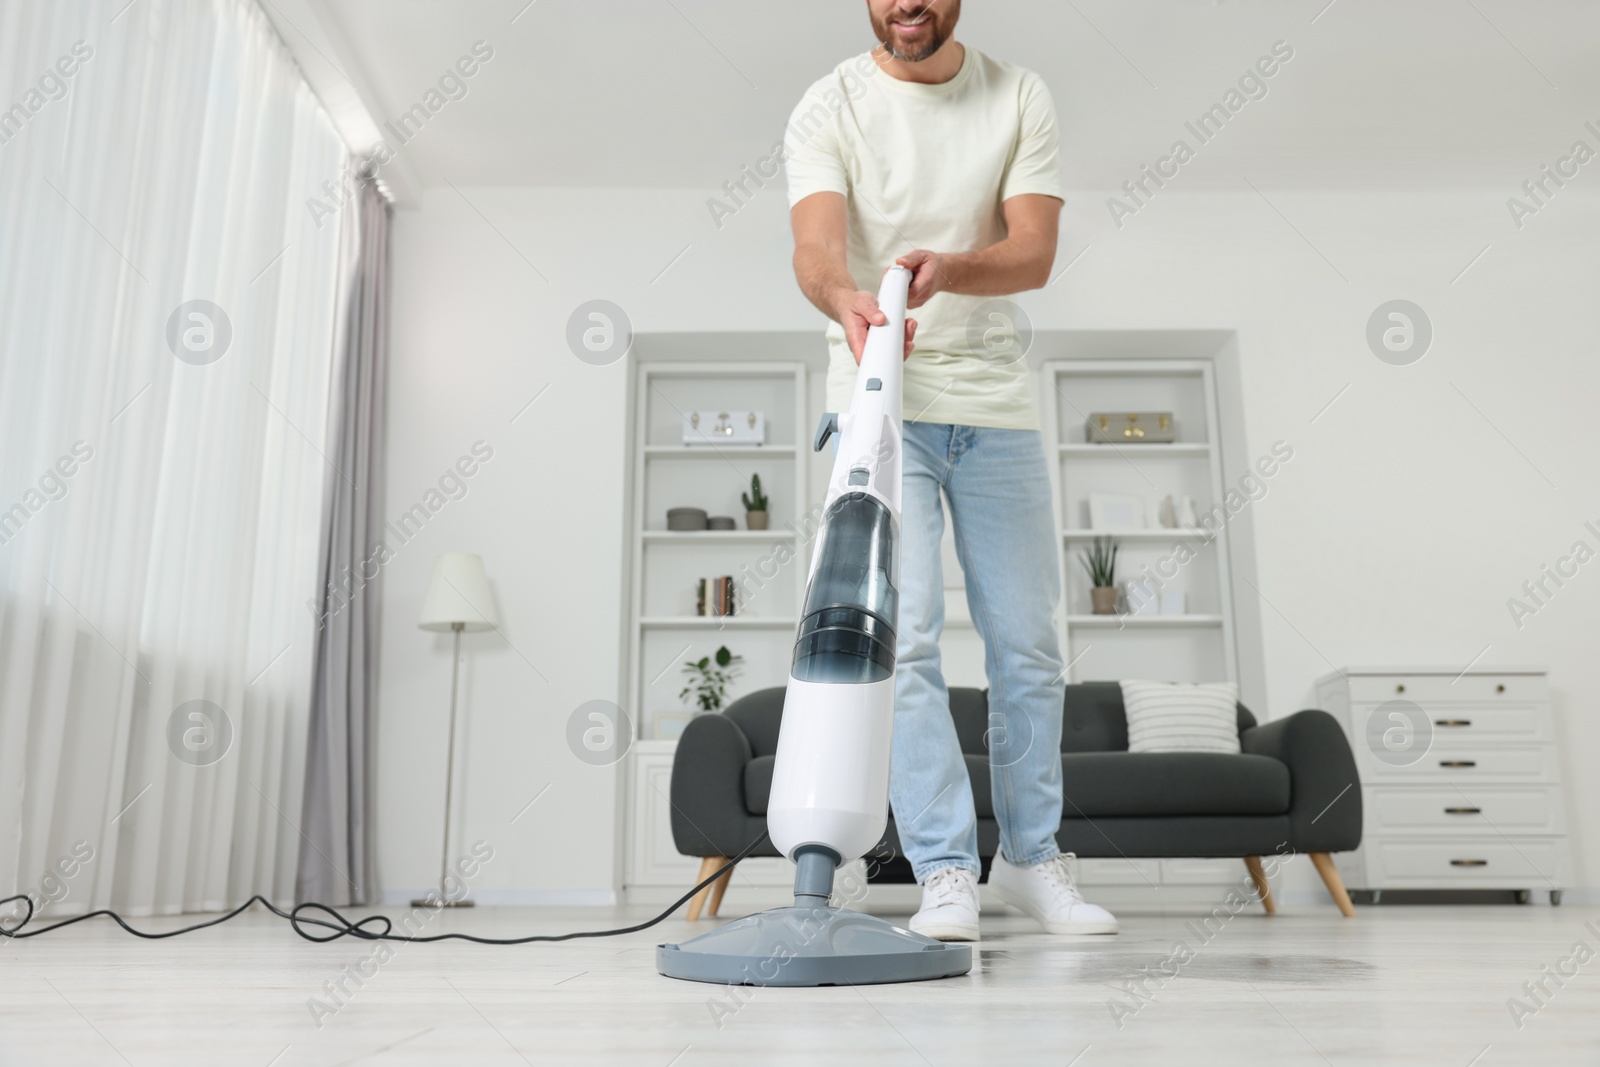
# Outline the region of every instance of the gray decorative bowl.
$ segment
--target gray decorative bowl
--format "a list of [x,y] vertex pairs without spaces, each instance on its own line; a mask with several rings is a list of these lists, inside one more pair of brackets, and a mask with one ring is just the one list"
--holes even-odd
[[708,529],[708,521],[707,512],[702,509],[689,507],[669,508],[667,514],[667,530],[672,531],[702,531]]
[[705,528],[709,530],[724,531],[729,531],[738,529],[734,518],[730,516],[711,516],[708,520]]

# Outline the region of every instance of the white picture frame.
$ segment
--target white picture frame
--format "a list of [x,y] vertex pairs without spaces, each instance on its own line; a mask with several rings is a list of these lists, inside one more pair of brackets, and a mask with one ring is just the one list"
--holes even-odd
[[1160,605],[1160,593],[1157,589],[1153,580],[1146,578],[1126,579],[1123,584],[1123,593],[1127,608],[1127,613],[1133,615],[1154,615],[1159,613]]
[[1089,528],[1098,531],[1134,530],[1147,528],[1146,502],[1142,497],[1120,494],[1092,493],[1088,496]]
[[680,738],[685,728],[696,716],[695,712],[661,711],[654,715],[654,738],[660,740],[676,740]]

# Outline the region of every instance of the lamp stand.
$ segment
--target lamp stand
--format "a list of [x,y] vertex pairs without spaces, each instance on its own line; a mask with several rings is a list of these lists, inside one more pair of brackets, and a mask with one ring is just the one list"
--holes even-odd
[[430,906],[445,907],[475,907],[475,902],[469,898],[451,899],[446,890],[448,868],[453,786],[454,748],[456,733],[457,694],[461,639],[464,623],[455,621],[452,625],[454,641],[449,729],[449,739],[447,747],[447,778],[443,841],[439,886],[437,896],[411,900],[412,907]]

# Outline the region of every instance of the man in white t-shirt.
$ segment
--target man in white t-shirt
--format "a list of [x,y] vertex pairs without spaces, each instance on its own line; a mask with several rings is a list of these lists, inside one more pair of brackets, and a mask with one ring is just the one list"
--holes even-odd
[[1026,363],[1004,306],[989,301],[1046,284],[1054,258],[1061,201],[1054,106],[1039,76],[965,47],[953,38],[960,0],[867,0],[878,49],[846,61],[809,89],[789,120],[785,142],[796,276],[805,295],[830,318],[829,410],[845,410],[867,329],[885,321],[873,294],[891,262],[912,268],[909,307],[920,310],[906,325],[902,544],[891,799],[898,833],[924,895],[910,928],[944,940],[974,940],[979,934],[977,822],[971,785],[949,708],[938,645],[943,626],[942,495],[947,502],[974,623],[985,644],[989,697],[989,775],[1000,846],[991,869],[990,886],[1053,932],[1115,933],[1116,919],[1082,899],[1056,840],[1063,802],[1060,754],[1064,675],[1052,615],[1059,598],[1059,567],[1049,484]]

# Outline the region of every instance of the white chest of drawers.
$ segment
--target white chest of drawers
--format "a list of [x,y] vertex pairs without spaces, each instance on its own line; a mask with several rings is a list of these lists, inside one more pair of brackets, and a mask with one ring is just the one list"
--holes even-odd
[[1338,719],[1348,735],[1360,775],[1364,809],[1363,843],[1358,850],[1335,857],[1348,887],[1373,891],[1375,901],[1385,889],[1496,889],[1560,900],[1560,889],[1570,879],[1570,857],[1555,732],[1545,671],[1533,668],[1471,669],[1386,667],[1345,669],[1317,680],[1318,703]]

